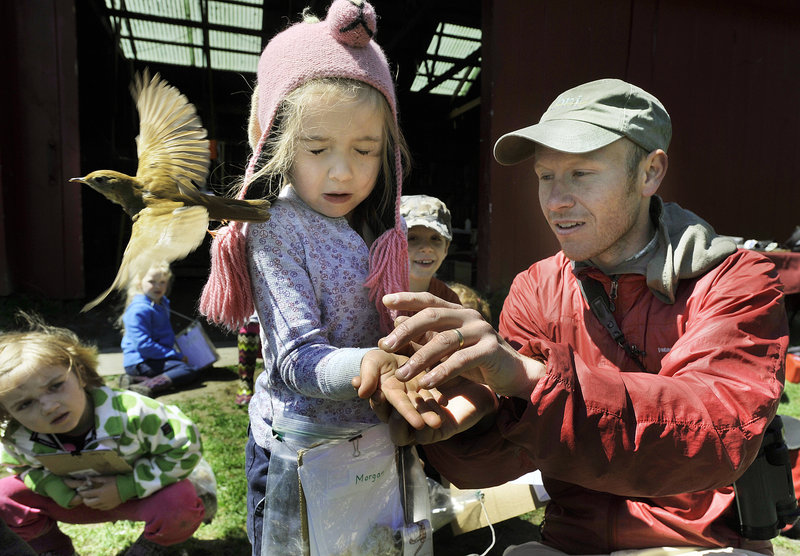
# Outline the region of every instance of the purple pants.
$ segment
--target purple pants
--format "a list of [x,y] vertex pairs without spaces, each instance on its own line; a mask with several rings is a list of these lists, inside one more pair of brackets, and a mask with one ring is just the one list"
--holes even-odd
[[182,542],[190,538],[200,525],[204,516],[204,507],[193,486],[187,479],[167,486],[143,499],[134,498],[110,510],[95,510],[82,505],[69,509],[60,506],[50,498],[33,492],[16,475],[0,479],[0,515],[6,522],[11,530],[32,546],[37,553],[52,551],[56,553],[72,554],[72,543],[68,536],[58,530],[57,521],[75,524],[99,523],[120,520],[145,522],[144,537],[160,545],[170,545]]

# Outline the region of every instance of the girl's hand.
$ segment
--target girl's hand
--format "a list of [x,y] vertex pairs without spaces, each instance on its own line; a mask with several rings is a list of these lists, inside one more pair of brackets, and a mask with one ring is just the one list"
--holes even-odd
[[360,376],[356,377],[352,380],[353,387],[357,389],[358,396],[363,399],[369,398],[378,391],[382,381],[386,377],[393,376],[398,368],[403,365],[408,358],[402,355],[388,353],[378,349],[374,349],[366,353],[362,360],[360,368]]
[[79,489],[82,489],[86,483],[86,479],[77,479],[69,477],[64,477],[63,481],[66,486],[72,489],[77,491],[75,495],[69,503],[67,507],[72,508],[77,506],[83,504],[81,493]]
[[[426,426],[437,427],[441,425],[441,421],[434,407],[439,404],[434,399],[440,395],[436,389],[426,390],[418,388],[418,380],[402,382],[396,378],[396,371],[409,358],[402,355],[389,353],[376,349],[368,352],[362,360],[360,376],[354,378],[351,385],[358,390],[358,396],[363,399],[370,398],[370,404],[380,419],[387,422],[392,406],[397,407],[415,428],[422,428]],[[431,403],[430,409],[425,405]]]
[[78,488],[84,504],[91,508],[99,510],[109,510],[114,508],[122,503],[117,487],[115,476],[98,476],[87,479],[82,486]]

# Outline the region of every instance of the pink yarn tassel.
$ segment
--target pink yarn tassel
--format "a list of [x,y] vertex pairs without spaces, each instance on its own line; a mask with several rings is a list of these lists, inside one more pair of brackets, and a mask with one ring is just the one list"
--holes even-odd
[[[232,331],[236,331],[247,322],[254,311],[246,249],[246,239],[244,235],[241,222],[233,222],[218,229],[211,245],[211,267],[208,280],[203,289],[198,310],[211,321]],[[256,148],[250,158],[245,174],[244,186],[236,198],[244,199],[249,184],[252,179],[257,161],[268,133],[268,128],[262,135]]]
[[211,271],[202,293],[199,307],[200,311],[210,321],[234,331],[238,330],[249,318],[253,311],[253,305],[246,252],[246,244],[241,222],[234,222],[219,229],[214,237],[211,248]]
[[395,170],[398,182],[396,191],[395,208],[395,227],[387,231],[374,241],[370,249],[369,258],[370,273],[364,283],[365,287],[370,288],[369,299],[373,301],[378,311],[382,334],[388,334],[394,327],[394,321],[398,313],[394,311],[389,311],[382,302],[383,295],[409,290],[409,269],[408,248],[405,224],[400,213],[400,209],[402,190],[402,161],[399,148],[395,148]]
[[388,334],[393,328],[396,314],[386,308],[382,301],[383,295],[408,290],[408,259],[407,244],[405,234],[394,227],[380,236],[373,244],[370,250],[370,273],[365,281],[364,285],[370,289],[369,298],[374,302],[379,314],[382,334]]

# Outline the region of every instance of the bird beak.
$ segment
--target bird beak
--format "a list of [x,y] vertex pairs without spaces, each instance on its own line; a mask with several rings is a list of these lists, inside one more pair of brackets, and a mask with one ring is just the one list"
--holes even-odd
[[69,182],[77,182],[85,184],[89,184],[88,183],[84,177],[74,177],[76,178],[71,178],[70,177]]

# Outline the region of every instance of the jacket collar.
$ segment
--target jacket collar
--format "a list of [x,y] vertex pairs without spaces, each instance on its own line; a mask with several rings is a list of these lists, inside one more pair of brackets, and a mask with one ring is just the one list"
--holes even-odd
[[[640,252],[620,266],[621,273],[628,273],[635,268],[645,270],[637,272],[645,275],[648,287],[658,299],[667,304],[673,304],[675,300],[675,293],[681,279],[693,278],[705,273],[737,250],[736,244],[729,238],[717,235],[710,225],[694,213],[682,208],[675,203],[666,203],[658,196],[652,196],[650,213],[657,229],[654,239]],[[589,261],[573,262],[574,272],[581,272],[593,266]]]

